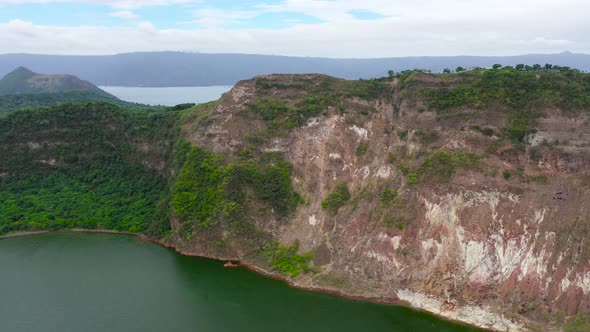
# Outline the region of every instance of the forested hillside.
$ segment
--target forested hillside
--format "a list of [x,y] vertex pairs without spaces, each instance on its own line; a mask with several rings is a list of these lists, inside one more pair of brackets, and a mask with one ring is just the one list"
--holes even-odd
[[[136,232],[145,232],[159,218],[156,209],[158,203],[167,193],[168,168],[176,138],[175,123],[179,114],[175,111],[151,112],[129,111],[110,104],[100,103],[79,103],[13,113],[0,120],[0,215],[0,233],[70,228],[107,229]],[[167,220],[160,221],[167,224]]]
[[165,109],[165,107],[151,106],[139,104],[123,101],[115,97],[96,93],[91,91],[77,90],[53,93],[23,94],[0,95],[0,115],[23,109],[32,109],[55,106],[66,103],[91,102],[105,102],[129,109],[146,110],[152,110]]

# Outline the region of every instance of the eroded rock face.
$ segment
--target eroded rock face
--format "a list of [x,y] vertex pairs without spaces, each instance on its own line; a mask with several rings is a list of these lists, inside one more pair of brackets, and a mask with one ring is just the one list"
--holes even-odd
[[[572,146],[542,151],[532,161],[527,151],[512,151],[507,147],[491,152],[487,149],[500,139],[467,129],[471,120],[462,118],[437,120],[436,113],[423,109],[421,98],[402,96],[392,81],[393,94],[367,101],[344,96],[340,108],[328,107],[321,115],[308,119],[305,124],[279,136],[271,137],[259,147],[265,151],[280,151],[293,164],[293,184],[305,201],[287,221],[264,217],[255,224],[283,243],[299,242],[300,250],[314,252],[313,271],[293,279],[295,285],[338,291],[353,296],[399,300],[446,317],[498,331],[521,330],[526,326],[548,324],[560,316],[590,313],[590,160],[585,149],[587,135],[577,134]],[[239,149],[251,144],[245,137],[265,128],[263,120],[241,117],[246,104],[262,97],[255,80],[242,81],[219,101],[206,126],[185,132],[192,143],[232,158]],[[459,169],[450,177],[441,179],[435,173],[412,181],[403,166],[417,169],[426,157],[439,150],[459,152],[473,152],[482,158],[477,169]],[[563,138],[565,134],[559,122],[575,125],[577,132],[589,132],[589,122],[562,117],[557,110],[552,110],[538,135]],[[321,203],[338,182],[346,183],[353,198],[334,215],[322,208]],[[295,91],[277,87],[264,90],[264,98],[290,99]],[[379,197],[388,187],[397,191],[395,202],[385,203]],[[486,122],[497,130],[506,119],[498,114]],[[260,266],[249,252],[237,251],[233,255]],[[182,243],[196,254],[211,255],[196,244]],[[323,76],[309,75],[303,79],[318,85]],[[302,77],[287,75],[278,77],[282,82],[289,83]],[[356,148],[363,142],[369,143],[365,153],[359,153]],[[430,140],[424,133],[437,132]]]

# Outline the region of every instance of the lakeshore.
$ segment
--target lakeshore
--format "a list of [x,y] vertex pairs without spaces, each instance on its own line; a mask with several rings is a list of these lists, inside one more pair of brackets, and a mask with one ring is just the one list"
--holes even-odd
[[266,270],[233,257],[221,257],[198,255],[181,251],[164,242],[152,239],[142,234],[104,230],[70,229],[72,230],[52,231],[24,232],[0,236],[0,240],[28,237],[40,237],[48,235],[88,234],[89,235],[123,235],[139,239],[143,242],[156,244],[172,250],[176,253],[186,257],[205,259],[213,261],[224,262],[230,261],[238,263],[240,267],[264,277],[278,281],[293,289],[299,290],[332,296],[359,303],[370,303],[384,305],[393,308],[402,307],[434,317],[438,317],[452,324],[456,324],[465,328],[471,329],[469,326],[462,322],[450,319],[442,315],[436,315],[428,311],[412,306],[405,302],[393,297],[389,298],[385,297],[378,298],[374,297],[365,297],[353,296],[346,294],[334,289],[301,286],[297,284],[292,280],[282,275]]

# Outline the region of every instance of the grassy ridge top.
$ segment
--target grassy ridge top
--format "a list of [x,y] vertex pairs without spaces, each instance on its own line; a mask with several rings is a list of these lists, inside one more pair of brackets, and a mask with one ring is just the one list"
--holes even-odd
[[558,109],[566,115],[573,116],[582,112],[590,111],[590,74],[573,69],[547,65],[543,67],[499,67],[492,69],[480,69],[459,73],[434,75],[416,71],[399,74],[400,84],[403,88],[416,94],[425,100],[429,109],[437,113],[439,119],[457,118],[476,119],[487,112],[500,112],[506,114],[508,118],[502,133],[515,143],[523,143],[527,135],[535,132],[538,119],[546,115],[547,110]]

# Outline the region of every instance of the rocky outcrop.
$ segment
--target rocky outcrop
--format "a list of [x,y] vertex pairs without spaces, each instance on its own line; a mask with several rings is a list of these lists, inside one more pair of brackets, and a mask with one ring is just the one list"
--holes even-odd
[[[341,88],[351,83],[317,75],[285,75],[261,77],[239,83],[203,116],[189,118],[183,128],[184,134],[192,143],[233,159],[241,149],[254,145],[264,151],[280,151],[291,164],[294,186],[305,202],[285,221],[270,215],[259,216],[256,226],[282,243],[299,243],[299,250],[313,252],[312,269],[290,281],[301,287],[324,289],[358,297],[400,300],[412,306],[455,320],[498,331],[515,331],[537,326],[557,330],[564,317],[590,313],[590,163],[587,147],[590,125],[582,113],[576,117],[562,115],[559,109],[553,109],[541,120],[538,132],[528,136],[529,143],[521,151],[499,137],[499,130],[508,119],[506,114],[492,109],[478,117],[441,117],[428,107],[423,97],[393,81],[386,82],[391,91],[374,98],[360,98],[352,94],[341,93],[337,102],[325,106],[323,112],[305,119],[304,124],[276,135],[267,135],[264,141],[254,143],[248,138],[269,128],[261,118],[247,114],[248,104],[260,100],[282,100],[292,106],[314,93],[301,84]],[[335,214],[323,208],[321,203],[340,181],[346,184],[353,197]],[[188,241],[174,236],[169,242],[189,253],[216,256],[201,238]],[[265,269],[271,269],[256,253],[236,246],[228,255]],[[497,134],[487,135],[473,129],[488,125]],[[439,77],[420,84],[442,85]],[[575,134],[562,129],[566,126],[575,126]],[[275,82],[261,87],[260,80]]]

